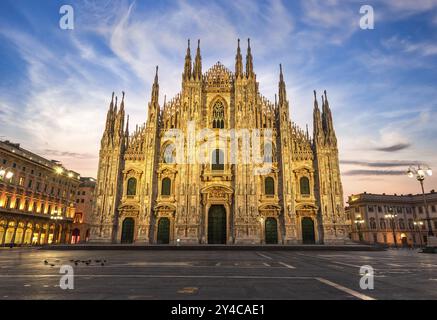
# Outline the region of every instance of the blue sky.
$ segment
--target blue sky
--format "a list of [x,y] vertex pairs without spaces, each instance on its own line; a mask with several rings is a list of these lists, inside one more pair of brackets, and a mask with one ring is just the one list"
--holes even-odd
[[[243,39],[243,52],[246,46],[246,38],[251,38],[255,69],[262,94],[272,100],[277,90],[279,62],[283,64],[293,120],[303,127],[312,120],[313,90],[328,90],[340,147],[345,194],[363,192],[414,193],[419,191],[418,186],[403,175],[408,163],[423,162],[437,170],[437,6],[437,0],[416,0],[342,1],[338,0],[272,1],[241,0],[237,1],[117,1],[99,0],[59,1],[1,0],[0,5],[0,139],[10,139],[49,158],[57,159],[83,175],[96,176],[99,142],[111,93],[126,91],[126,107],[133,124],[145,122],[155,66],[160,65],[161,101],[166,93],[169,99],[179,91],[187,39],[191,38],[193,44],[200,37],[204,72],[218,60],[233,70],[237,38]],[[75,30],[59,29],[59,8],[64,4],[73,5],[75,17]],[[375,11],[375,30],[359,29],[360,6],[370,4]],[[434,175],[426,184],[427,189],[437,189],[437,180]]]

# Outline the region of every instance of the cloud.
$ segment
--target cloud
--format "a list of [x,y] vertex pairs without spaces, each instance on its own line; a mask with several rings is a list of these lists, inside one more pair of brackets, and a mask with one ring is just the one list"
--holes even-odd
[[44,149],[36,152],[45,156],[52,156],[61,157],[76,158],[87,159],[96,157],[95,153],[94,155],[89,153],[78,153],[66,151],[62,151],[50,149]]
[[348,170],[350,171],[343,172],[342,175],[347,176],[399,176],[404,175],[406,174],[404,170]]
[[404,0],[398,0],[394,1],[390,0],[383,0],[382,2],[384,3],[390,14],[391,18],[395,18],[399,19],[409,17],[409,16],[433,10],[437,8],[437,0],[422,0],[418,1]]
[[346,160],[341,160],[340,163],[344,165],[355,165],[369,167],[376,167],[380,168],[393,167],[410,166],[423,164],[423,163],[416,161],[400,160],[396,160],[368,161]]
[[397,144],[386,147],[375,148],[375,150],[379,151],[388,152],[395,152],[400,151],[406,149],[408,149],[411,145],[412,144],[400,143],[398,144]]
[[437,44],[433,41],[416,41],[414,42],[408,39],[402,38],[396,35],[391,37],[387,39],[382,40],[382,44],[386,49],[393,50],[398,50],[406,54],[410,54],[411,55],[416,54],[423,57],[437,55]]

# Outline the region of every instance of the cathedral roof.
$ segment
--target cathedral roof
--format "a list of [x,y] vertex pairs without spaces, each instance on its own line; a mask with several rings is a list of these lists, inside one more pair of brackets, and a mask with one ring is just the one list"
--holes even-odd
[[210,68],[203,76],[203,79],[207,86],[208,87],[230,87],[232,83],[234,78],[233,73],[220,62],[218,62]]

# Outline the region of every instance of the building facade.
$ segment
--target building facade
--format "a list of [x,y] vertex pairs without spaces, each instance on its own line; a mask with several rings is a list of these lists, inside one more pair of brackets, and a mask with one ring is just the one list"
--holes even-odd
[[[346,210],[347,214],[350,218],[352,226],[351,238],[356,241],[361,241],[369,243],[377,243],[392,246],[396,244],[398,246],[415,246],[426,245],[428,238],[428,227],[425,204],[422,194],[412,195],[394,195],[361,193],[357,195],[350,196],[348,202],[349,206]],[[433,190],[425,195],[429,213],[431,220],[431,226],[435,236],[437,231],[437,193]]]
[[147,121],[130,133],[125,115],[124,94],[120,102],[112,96],[101,144],[96,192],[95,223],[91,233],[91,241],[113,243],[167,244],[176,243],[209,244],[283,244],[344,242],[349,232],[345,217],[342,185],[340,177],[337,141],[326,91],[322,99],[321,111],[314,91],[314,127],[312,136],[292,122],[289,112],[290,108],[281,66],[277,99],[272,103],[259,93],[249,39],[244,67],[239,40],[236,55],[234,73],[219,62],[204,73],[199,41],[194,59],[188,45],[182,77],[182,89],[172,100],[159,104],[158,67],[152,89]]
[[76,195],[76,208],[73,222],[72,231],[71,244],[83,243],[88,242],[90,235],[90,230],[92,223],[92,219],[94,204],[94,194],[95,190],[96,182],[94,178],[86,177],[81,177],[79,186]]
[[71,227],[75,211],[74,204],[75,195],[79,184],[79,175],[75,172],[68,170],[58,163],[48,160],[22,148],[17,144],[6,141],[0,141],[0,245],[38,245],[62,243],[69,243],[71,234]]

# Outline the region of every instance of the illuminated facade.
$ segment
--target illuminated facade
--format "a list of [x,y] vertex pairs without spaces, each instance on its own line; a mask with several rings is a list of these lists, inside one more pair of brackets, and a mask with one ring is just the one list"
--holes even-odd
[[219,62],[203,73],[199,42],[194,60],[188,45],[182,77],[182,91],[169,101],[164,101],[162,109],[159,103],[158,68],[154,80],[146,123],[129,132],[128,123],[125,118],[124,93],[121,102],[112,97],[101,143],[94,216],[95,222],[91,236],[93,242],[146,244],[150,243],[235,244],[257,244],[344,243],[349,231],[345,218],[342,187],[339,169],[337,141],[327,95],[322,96],[322,107],[320,111],[315,91],[313,136],[291,121],[285,83],[281,67],[277,100],[273,104],[260,94],[254,70],[253,59],[249,41],[244,69],[239,41],[233,72]]
[[[426,211],[422,194],[412,195],[394,195],[361,193],[363,194],[351,195],[348,200],[349,206],[346,210],[347,214],[350,218],[352,226],[352,234],[351,238],[356,241],[361,241],[369,243],[378,243],[393,246],[395,243],[395,238],[397,246],[408,246],[412,245],[417,246],[426,244],[428,235],[428,225],[426,219]],[[433,190],[426,195],[428,210],[431,220],[431,225],[434,232],[437,230],[437,194]],[[393,219],[388,218],[393,215]]]
[[0,141],[0,245],[39,245],[61,243],[68,243],[70,239],[71,227],[74,215],[74,201],[79,181],[79,175],[73,171],[69,171],[56,162],[48,160],[22,148],[17,144],[6,141]]
[[73,222],[72,231],[71,243],[74,244],[87,242],[89,240],[92,217],[94,205],[94,194],[96,183],[95,178],[85,177],[80,177],[80,183],[76,195],[76,208]]

